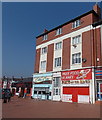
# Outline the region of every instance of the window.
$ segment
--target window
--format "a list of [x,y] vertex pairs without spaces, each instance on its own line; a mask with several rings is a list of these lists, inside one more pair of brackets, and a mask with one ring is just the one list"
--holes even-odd
[[72,38],[72,45],[80,43],[80,35],[77,36]]
[[48,37],[46,33],[43,37],[43,40],[47,40]]
[[48,53],[47,52],[47,47],[43,47],[45,48],[42,48],[42,54]]
[[62,28],[60,28],[56,30],[56,35],[60,35],[62,32]]
[[72,57],[72,64],[81,63],[81,53],[76,53],[78,54],[73,54]]
[[60,77],[55,77],[54,80],[54,87],[59,87],[60,85]]
[[55,67],[61,66],[61,57],[57,58],[55,58]]
[[38,91],[38,94],[41,94],[41,91]]
[[79,26],[80,24],[80,20],[77,20],[72,23],[72,28],[75,28]]
[[37,91],[34,91],[34,94],[37,94]]
[[46,68],[46,61],[41,61],[41,70],[45,70]]
[[60,89],[58,88],[54,88],[53,93],[53,95],[60,95]]
[[59,42],[55,44],[55,50],[61,49],[62,47],[62,42]]

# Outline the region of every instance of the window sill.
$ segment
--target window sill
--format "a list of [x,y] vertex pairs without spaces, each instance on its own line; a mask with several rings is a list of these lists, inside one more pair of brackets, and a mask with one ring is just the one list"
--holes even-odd
[[72,30],[77,28],[81,26],[80,24],[79,26],[72,28]]
[[61,68],[61,66],[57,66],[59,67],[54,67],[54,69]]
[[63,49],[61,48],[60,49],[56,49],[53,51],[58,51]]
[[83,43],[81,41],[80,43],[72,44],[72,46],[75,45],[79,45]]
[[63,33],[59,34],[54,35],[56,36],[61,35]]
[[42,55],[46,55],[48,53],[42,53],[44,54],[40,54]]
[[80,65],[82,65],[82,63],[74,63],[76,64],[71,64],[71,66]]

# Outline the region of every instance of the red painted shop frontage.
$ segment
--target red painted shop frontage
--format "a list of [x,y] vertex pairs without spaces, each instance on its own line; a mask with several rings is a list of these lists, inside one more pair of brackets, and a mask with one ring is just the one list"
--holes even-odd
[[82,69],[76,70],[66,71],[62,71],[61,75],[62,81],[62,101],[67,102],[71,102],[86,103],[91,103],[93,102],[92,98],[93,100],[93,95],[92,91],[94,88],[93,89],[92,76],[92,69],[90,68],[88,69]]

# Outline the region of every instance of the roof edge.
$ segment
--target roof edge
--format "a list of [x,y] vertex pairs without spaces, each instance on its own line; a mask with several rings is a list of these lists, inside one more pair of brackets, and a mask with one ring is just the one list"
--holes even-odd
[[50,32],[59,28],[65,25],[78,19],[91,13],[92,13],[97,16],[99,15],[93,10],[91,10],[75,18],[70,20],[67,22],[65,22],[65,23],[58,26],[46,32],[41,34],[36,37],[37,38],[49,33]]

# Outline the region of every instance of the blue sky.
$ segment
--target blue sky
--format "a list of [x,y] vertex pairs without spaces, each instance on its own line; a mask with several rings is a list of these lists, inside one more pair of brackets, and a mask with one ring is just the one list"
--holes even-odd
[[95,3],[93,2],[71,2],[73,3],[69,2],[4,2],[2,6],[2,40],[3,38],[2,45],[3,49],[2,54],[3,52],[2,58],[3,64],[3,75],[10,77],[14,76],[17,77],[21,77],[21,76],[25,77],[32,76],[32,75],[34,72],[34,68],[35,50],[35,46],[36,36],[40,35],[44,30],[45,28],[49,30],[70,20],[86,12],[90,11]]

